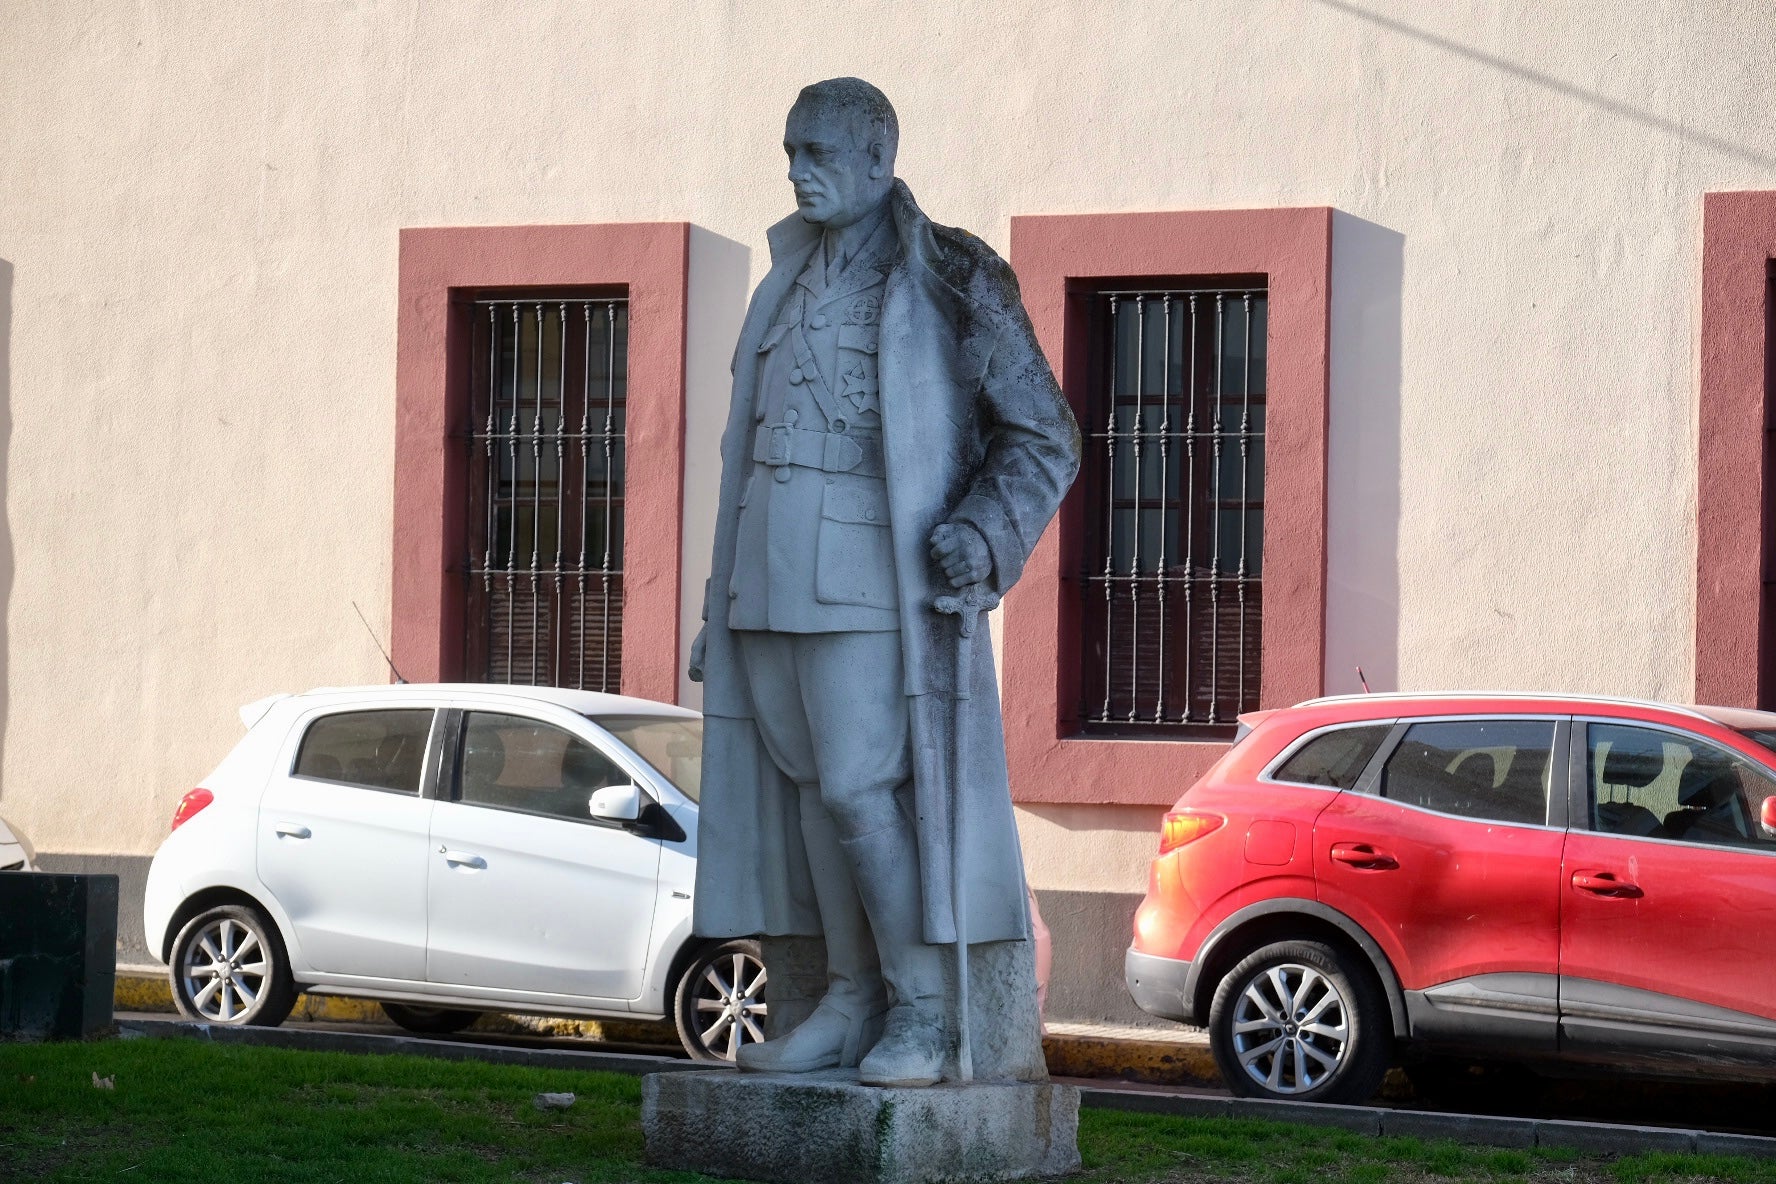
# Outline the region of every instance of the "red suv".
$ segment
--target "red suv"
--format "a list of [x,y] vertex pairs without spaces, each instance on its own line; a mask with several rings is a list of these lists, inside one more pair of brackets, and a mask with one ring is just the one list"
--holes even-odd
[[1718,1075],[1776,1078],[1776,958],[1776,714],[1569,696],[1469,694],[1338,697],[1242,717],[1241,739],[1168,813],[1125,965],[1129,991],[1144,1010],[1209,1029],[1216,1062],[1236,1094],[1313,1101],[1360,1101],[1375,1090],[1400,1040],[1429,1051],[1582,1060],[1665,1074],[1701,1066]]

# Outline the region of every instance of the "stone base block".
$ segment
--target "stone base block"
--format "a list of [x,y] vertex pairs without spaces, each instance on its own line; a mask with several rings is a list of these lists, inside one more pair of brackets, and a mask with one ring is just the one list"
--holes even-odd
[[1078,1089],[1051,1083],[982,1083],[911,1090],[859,1086],[854,1071],[837,1070],[799,1075],[745,1074],[725,1070],[648,1075],[643,1082],[643,1125],[650,1164],[732,1178],[799,1184],[845,1181],[860,1184],[924,1184],[942,1181],[999,1181],[1058,1175],[1077,1169]]

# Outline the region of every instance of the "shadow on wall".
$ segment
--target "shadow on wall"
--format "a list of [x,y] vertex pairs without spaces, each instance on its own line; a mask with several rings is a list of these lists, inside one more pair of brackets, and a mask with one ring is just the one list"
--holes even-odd
[[1398,232],[1337,211],[1333,223],[1329,421],[1328,555],[1325,690],[1330,695],[1361,691],[1355,668],[1361,667],[1372,691],[1398,690],[1401,363],[1404,238]]
[[9,709],[10,659],[9,629],[6,625],[15,569],[13,548],[7,506],[11,428],[10,349],[12,310],[13,267],[9,260],[0,259],[0,800],[4,800],[8,788],[4,780],[4,749]]
[[[750,291],[752,252],[746,245],[695,225],[690,230],[687,307],[685,460],[680,653],[687,661],[701,622],[705,580],[711,560],[720,475],[720,443],[730,403],[731,381],[730,364],[746,311]],[[691,683],[682,667],[679,672],[679,703],[701,709],[702,684]]]

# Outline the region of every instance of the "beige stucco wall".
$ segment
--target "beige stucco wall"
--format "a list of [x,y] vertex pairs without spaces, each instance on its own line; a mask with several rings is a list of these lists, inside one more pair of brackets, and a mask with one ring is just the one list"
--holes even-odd
[[[397,232],[403,226],[668,219],[693,221],[684,634],[688,646],[704,576],[727,362],[744,292],[765,270],[762,229],[790,208],[778,144],[782,114],[800,84],[837,73],[862,74],[890,92],[905,129],[900,171],[936,219],[969,227],[1005,251],[1012,214],[1308,204],[1335,206],[1328,687],[1351,690],[1359,662],[1376,688],[1517,685],[1684,698],[1691,681],[1696,302],[1701,192],[1776,186],[1776,116],[1766,88],[1776,29],[1753,5],[1423,5],[1375,0],[1205,0],[1201,3],[902,3],[887,12],[835,0],[613,4],[447,0],[242,5],[11,0],[0,36],[0,260],[11,266],[10,319],[0,321],[4,408],[4,666],[0,808],[48,851],[148,853],[176,803],[238,736],[235,706],[271,691],[386,677],[352,602],[387,636]],[[1083,808],[1020,814],[1037,887],[1140,891],[1153,814]]]

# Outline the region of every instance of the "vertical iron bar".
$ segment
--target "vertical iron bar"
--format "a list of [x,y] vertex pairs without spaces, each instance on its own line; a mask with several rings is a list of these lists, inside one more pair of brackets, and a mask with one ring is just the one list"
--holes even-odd
[[1193,664],[1193,640],[1196,627],[1194,608],[1195,555],[1194,546],[1194,525],[1198,492],[1196,488],[1197,417],[1198,295],[1194,293],[1189,296],[1190,351],[1187,378],[1188,384],[1185,435],[1185,458],[1186,470],[1182,493],[1185,534],[1183,559],[1184,563],[1184,707],[1180,722],[1189,723],[1194,709]]
[[1210,698],[1209,723],[1218,723],[1219,661],[1219,599],[1221,575],[1219,503],[1222,419],[1222,394],[1224,381],[1225,307],[1225,293],[1216,293],[1215,355],[1214,359],[1215,383],[1212,427],[1209,507],[1211,539],[1210,580],[1211,608],[1210,674]]
[[1237,591],[1239,618],[1238,710],[1245,710],[1247,689],[1246,672],[1247,546],[1249,471],[1252,323],[1252,298],[1248,292],[1243,298],[1244,312],[1245,353],[1242,386],[1242,415],[1240,433],[1240,549]]
[[496,409],[499,402],[499,389],[498,340],[499,332],[496,306],[488,305],[490,334],[488,382],[489,398],[485,427],[486,481],[486,532],[483,562],[484,593],[491,600],[493,550],[497,534],[498,470],[494,453],[496,434]]
[[507,435],[509,468],[511,479],[511,495],[508,501],[509,521],[508,552],[505,566],[507,623],[505,676],[508,684],[513,682],[515,617],[515,579],[517,538],[516,523],[518,495],[517,446],[518,420],[521,389],[520,373],[522,337],[519,306],[515,303],[512,307],[513,331],[513,395],[511,416]]
[[1110,721],[1114,639],[1113,626],[1113,568],[1116,476],[1116,407],[1120,329],[1117,297],[1113,295],[1109,298],[1110,342],[1109,380],[1106,402],[1106,472],[1105,476],[1106,526],[1103,569],[1105,612],[1104,635],[1104,697],[1099,722]]
[[1140,654],[1140,590],[1139,570],[1142,528],[1142,471],[1144,418],[1143,392],[1145,375],[1145,296],[1136,296],[1136,321],[1133,430],[1133,460],[1134,524],[1129,573],[1129,589],[1131,610],[1130,699],[1126,720],[1131,723],[1136,721],[1139,692]]
[[604,502],[604,544],[601,575],[603,596],[602,612],[601,691],[610,691],[610,634],[612,557],[611,553],[614,470],[613,466],[614,388],[616,352],[615,333],[615,303],[607,303],[607,347],[606,414],[603,433],[605,495]]
[[560,686],[562,682],[565,635],[562,609],[563,531],[565,516],[564,452],[566,423],[566,375],[568,308],[566,301],[558,304],[559,343],[557,409],[554,430],[556,469],[557,513],[555,528],[555,556],[553,566],[553,592],[550,649],[551,657],[550,684]]
[[577,480],[579,499],[579,558],[577,566],[576,631],[577,668],[575,689],[585,689],[585,619],[588,487],[589,479],[588,465],[591,355],[593,306],[588,303],[583,306],[585,322],[585,347],[583,361],[582,417],[579,432],[579,469]]
[[532,529],[532,547],[530,569],[530,606],[531,620],[529,665],[530,685],[537,685],[538,635],[538,620],[541,479],[541,444],[544,377],[544,306],[540,301],[536,306],[536,386],[531,445],[533,468]]
[[1166,666],[1168,513],[1170,504],[1169,463],[1170,401],[1169,396],[1173,295],[1170,291],[1164,295],[1161,383],[1162,416],[1159,428],[1159,443],[1161,472],[1158,501],[1159,519],[1159,544],[1154,570],[1157,599],[1158,645],[1156,661],[1157,691],[1152,723],[1159,724],[1163,722],[1165,694],[1168,671]]

